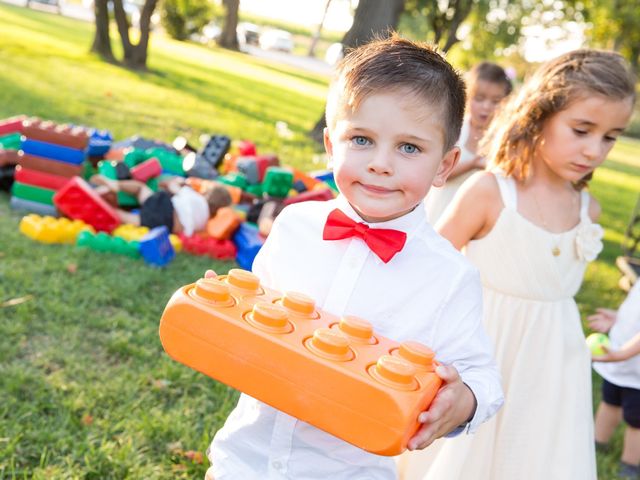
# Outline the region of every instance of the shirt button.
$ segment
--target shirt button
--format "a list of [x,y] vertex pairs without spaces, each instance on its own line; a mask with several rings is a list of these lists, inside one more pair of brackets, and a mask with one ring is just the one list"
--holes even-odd
[[280,470],[282,467],[282,463],[279,461],[275,461],[271,463],[273,464],[271,465],[275,468],[273,469]]

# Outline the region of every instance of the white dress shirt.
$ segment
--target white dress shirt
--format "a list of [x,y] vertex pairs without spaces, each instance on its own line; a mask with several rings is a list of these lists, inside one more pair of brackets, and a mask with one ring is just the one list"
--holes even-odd
[[[640,281],[637,281],[629,292],[625,300],[618,309],[615,323],[609,332],[609,336],[612,350],[617,350],[621,349],[623,345],[640,332]],[[604,363],[602,362],[595,362],[592,367],[605,379],[611,383],[618,386],[636,389],[640,389],[640,355],[637,355],[625,361]]]
[[205,229],[210,216],[209,208],[206,199],[200,194],[188,186],[183,186],[176,194],[171,197],[172,204],[182,227],[182,231],[186,236],[190,236],[197,232]]
[[[306,202],[287,206],[277,218],[268,238],[255,260],[253,270],[264,285],[279,291],[296,291],[311,296],[320,308],[336,315],[355,315],[370,321],[378,334],[397,341],[416,340],[432,348],[440,362],[454,365],[477,398],[477,409],[470,426],[471,431],[497,412],[503,401],[499,375],[492,356],[492,348],[481,324],[482,308],[480,279],[474,267],[426,222],[424,206],[420,205],[407,215],[387,222],[370,224],[372,228],[392,228],[408,233],[404,249],[385,264],[358,238],[330,241],[322,240],[322,232],[327,216],[336,206],[355,221],[363,221],[342,196],[328,202]],[[397,477],[394,459],[369,453],[250,397],[242,393],[237,406],[217,433],[208,451],[215,480],[238,479],[312,479],[325,480],[392,479]]]

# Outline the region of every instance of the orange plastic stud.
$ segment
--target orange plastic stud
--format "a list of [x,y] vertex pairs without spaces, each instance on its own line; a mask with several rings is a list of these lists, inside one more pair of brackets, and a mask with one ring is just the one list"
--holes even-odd
[[302,315],[313,315],[315,308],[315,302],[311,297],[297,292],[286,292],[282,299],[282,305],[296,313]]
[[353,353],[349,347],[349,339],[339,332],[328,328],[319,328],[314,331],[313,337],[307,340],[305,344],[314,353],[322,357],[338,361],[347,361],[353,358]]
[[375,339],[373,337],[373,327],[370,322],[361,318],[354,316],[344,316],[340,319],[339,328],[340,330],[347,335],[357,341],[367,343],[375,343]]
[[291,331],[292,327],[288,320],[288,312],[282,307],[271,303],[261,302],[254,305],[252,312],[248,315],[247,320],[253,325],[260,329],[274,333],[286,333]]
[[231,269],[228,273],[227,279],[228,283],[237,288],[245,290],[258,290],[260,287],[260,281],[258,277],[252,273],[248,271],[240,269]]
[[228,285],[217,279],[213,278],[201,278],[196,283],[193,292],[196,297],[220,304],[232,303],[233,300],[230,294]]
[[397,352],[398,355],[420,368],[432,369],[435,354],[431,349],[420,343],[415,341],[406,341],[401,344]]
[[407,390],[413,390],[417,388],[417,382],[415,378],[416,372],[416,368],[408,361],[396,356],[388,355],[383,355],[378,360],[376,364],[371,370],[372,376],[381,382],[387,385],[398,389]]

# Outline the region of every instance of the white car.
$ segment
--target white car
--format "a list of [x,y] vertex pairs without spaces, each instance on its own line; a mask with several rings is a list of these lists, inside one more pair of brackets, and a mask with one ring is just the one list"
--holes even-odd
[[260,36],[260,48],[267,50],[276,50],[291,53],[294,48],[293,36],[288,31],[274,29],[263,32]]

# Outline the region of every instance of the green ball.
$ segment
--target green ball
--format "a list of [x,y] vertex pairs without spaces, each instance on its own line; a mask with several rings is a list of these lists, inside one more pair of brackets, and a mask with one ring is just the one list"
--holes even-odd
[[606,353],[603,347],[609,348],[610,342],[608,336],[602,333],[592,333],[586,338],[586,342],[591,351],[592,355],[597,356],[603,355]]

